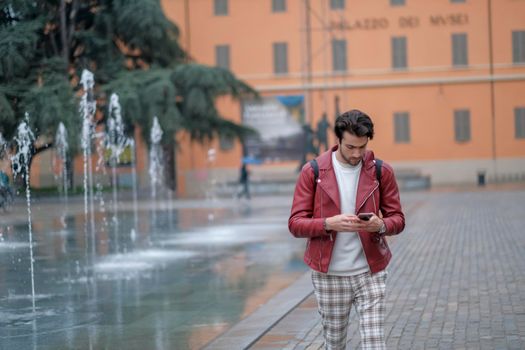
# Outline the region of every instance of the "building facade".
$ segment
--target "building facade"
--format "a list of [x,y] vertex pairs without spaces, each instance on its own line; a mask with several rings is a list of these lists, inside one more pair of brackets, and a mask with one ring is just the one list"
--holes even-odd
[[[226,68],[258,90],[264,99],[297,97],[303,99],[298,123],[317,131],[324,113],[331,127],[338,113],[355,108],[365,111],[374,119],[377,134],[370,144],[377,156],[392,163],[397,171],[416,171],[430,176],[432,184],[476,183],[479,173],[484,173],[488,182],[525,178],[525,1],[520,0],[232,0],[163,0],[162,5],[167,16],[180,27],[182,45],[197,62]],[[178,165],[179,182],[183,192],[193,187],[191,180],[212,168],[219,183],[235,176],[244,150],[239,144],[227,145],[217,142],[203,147],[189,144],[182,134]],[[248,122],[251,105],[225,99],[218,102],[224,115],[238,122]],[[273,158],[256,168],[260,175],[298,166],[291,158]],[[336,143],[331,130],[328,135],[328,144]],[[210,148],[214,154],[212,163],[207,155]]]

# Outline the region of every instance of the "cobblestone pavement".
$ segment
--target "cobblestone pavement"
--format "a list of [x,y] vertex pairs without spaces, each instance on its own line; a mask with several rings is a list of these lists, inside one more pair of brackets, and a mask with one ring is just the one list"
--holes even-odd
[[[405,232],[390,241],[394,257],[388,269],[386,334],[388,349],[525,349],[525,189],[519,188],[513,191],[484,191],[457,193],[442,193],[422,192],[410,195],[413,207],[409,210]],[[323,349],[322,331],[315,298],[310,296],[272,328],[253,345],[250,349]],[[357,320],[353,312],[349,329],[349,349],[359,348],[359,336]]]

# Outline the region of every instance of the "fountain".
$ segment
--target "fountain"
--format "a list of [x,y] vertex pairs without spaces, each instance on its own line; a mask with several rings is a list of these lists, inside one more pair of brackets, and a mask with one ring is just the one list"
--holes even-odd
[[[0,303],[0,347],[26,349],[52,347],[74,347],[90,349],[125,346],[180,348],[201,348],[223,330],[233,325],[245,312],[245,307],[262,286],[269,285],[267,276],[286,270],[294,281],[299,274],[285,267],[299,255],[288,248],[290,236],[282,233],[281,217],[272,219],[275,213],[262,211],[252,218],[243,218],[219,201],[178,203],[176,210],[171,205],[172,192],[166,192],[164,182],[162,137],[163,133],[157,118],[152,121],[149,172],[151,183],[151,208],[137,208],[137,152],[134,139],[123,140],[118,136],[120,107],[116,98],[111,102],[106,133],[95,127],[95,102],[93,96],[93,75],[85,70],[82,76],[83,94],[79,109],[82,120],[82,137],[84,201],[76,205],[70,205],[65,216],[51,197],[31,208],[28,166],[33,135],[25,122],[19,126],[16,140],[19,152],[13,159],[15,173],[25,173],[28,218],[12,215],[0,224]],[[107,225],[106,215],[98,215],[104,207],[101,180],[106,169],[105,160],[110,160],[112,167],[116,166],[123,147],[130,147],[133,183],[133,214],[121,194],[117,225]],[[56,155],[65,160],[72,147],[67,147],[67,130],[60,124],[56,134]],[[218,151],[210,148],[207,159],[208,169],[212,176]],[[18,288],[29,291],[28,260],[31,266],[31,294],[18,295]],[[210,198],[215,199],[215,178],[209,175]],[[168,198],[168,206],[157,207],[156,201]],[[114,187],[113,204],[117,204],[120,194]],[[268,252],[276,252],[277,258],[267,259]],[[193,330],[206,336],[193,338]],[[216,209],[210,213],[204,206],[211,205]],[[29,247],[25,241],[29,224]],[[115,185],[115,173],[108,173],[108,179],[112,177]],[[138,326],[141,330],[140,340],[136,338]],[[101,202],[92,194],[96,190]],[[130,249],[117,249],[128,244]],[[64,187],[68,183],[63,172]],[[162,333],[163,328],[175,330]],[[28,300],[32,297],[32,311]]]
[[83,152],[83,160],[84,178],[83,182],[84,188],[84,209],[86,228],[87,233],[88,211],[88,202],[89,204],[89,211],[91,214],[91,231],[93,235],[95,230],[94,223],[93,183],[93,172],[91,160],[91,155],[92,139],[94,131],[93,118],[96,111],[96,101],[93,96],[94,80],[93,74],[89,71],[84,69],[81,76],[81,83],[84,91],[80,103],[80,111],[83,123],[82,125],[81,144]]
[[113,211],[113,222],[116,228],[116,232],[118,232],[118,191],[117,170],[117,166],[120,162],[120,157],[128,144],[128,141],[124,133],[124,126],[121,114],[121,108],[118,95],[113,93],[110,98],[108,123],[107,124],[108,129],[107,132],[107,139],[106,143],[111,152],[110,157],[110,164],[112,172]]
[[17,135],[14,137],[17,145],[17,152],[11,159],[13,172],[13,176],[15,177],[23,173],[25,182],[27,207],[30,255],[31,286],[32,292],[32,309],[35,314],[35,287],[34,268],[33,245],[32,231],[31,208],[30,181],[29,165],[32,154],[31,148],[35,139],[35,137],[28,124],[28,115],[26,112],[26,120],[19,125],[17,129]]
[[131,150],[132,175],[132,181],[133,201],[134,223],[134,228],[131,233],[132,242],[136,240],[136,232],[138,229],[138,209],[137,205],[138,201],[138,187],[137,172],[136,157],[136,153],[135,142],[133,138],[129,138],[129,143]]
[[150,181],[152,205],[151,210],[152,218],[152,222],[156,224],[157,222],[157,188],[163,184],[163,176],[164,172],[163,165],[163,155],[160,143],[163,132],[158,121],[158,117],[154,116],[153,123],[150,134],[150,143],[151,141],[149,156],[149,166],[148,173],[150,177]]
[[162,149],[160,143],[162,136],[163,132],[158,121],[158,117],[154,117],[150,135],[151,144],[149,162],[150,160],[149,168],[149,172],[151,187],[151,198],[156,201],[157,193],[157,187],[163,183],[163,164]]
[[63,196],[65,202],[67,203],[68,193],[68,188],[67,165],[67,153],[69,146],[67,140],[67,131],[63,123],[61,121],[56,132],[55,141],[56,155],[60,162],[61,171],[59,176],[57,176],[60,180],[61,187],[59,187]]

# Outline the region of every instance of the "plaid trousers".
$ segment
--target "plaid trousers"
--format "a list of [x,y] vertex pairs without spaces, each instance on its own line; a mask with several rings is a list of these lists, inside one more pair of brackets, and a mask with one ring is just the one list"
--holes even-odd
[[317,300],[319,312],[322,318],[323,332],[325,343],[325,349],[329,350],[340,349],[346,349],[347,331],[351,307],[354,303],[358,315],[362,349],[386,349],[384,331],[386,311],[385,302],[385,294],[387,274],[386,270],[373,274],[369,272],[353,276],[338,276],[325,274],[312,270],[312,280]]

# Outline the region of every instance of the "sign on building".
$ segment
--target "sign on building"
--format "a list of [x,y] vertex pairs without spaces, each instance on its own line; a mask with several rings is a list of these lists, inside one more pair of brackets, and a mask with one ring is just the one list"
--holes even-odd
[[304,145],[304,129],[302,125],[304,121],[304,96],[300,95],[295,95],[291,96],[285,96],[263,97],[259,100],[251,99],[242,101],[242,112],[243,124],[252,128],[258,131],[259,135],[245,139],[244,151],[245,155],[263,162],[268,162],[294,160],[300,159],[303,153]]

